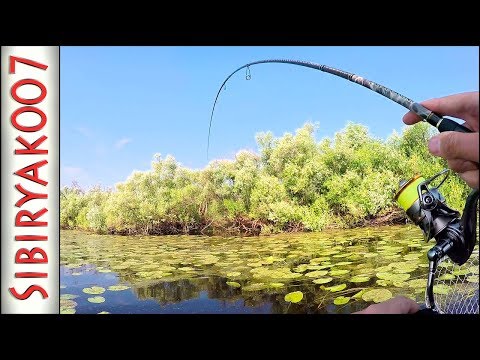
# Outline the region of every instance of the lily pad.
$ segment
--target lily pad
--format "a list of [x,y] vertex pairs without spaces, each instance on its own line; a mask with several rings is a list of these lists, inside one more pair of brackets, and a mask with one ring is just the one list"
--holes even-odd
[[316,271],[309,272],[305,274],[306,277],[315,278],[321,277],[327,274],[329,272],[325,270],[318,270]]
[[407,282],[408,286],[412,288],[422,288],[424,289],[426,287],[427,281],[426,279],[415,279]]
[[357,283],[368,282],[370,279],[371,278],[367,276],[357,275],[355,276],[353,276],[350,280],[350,282]]
[[391,284],[391,282],[387,280],[383,279],[377,279],[376,281],[376,285],[377,284],[381,286],[385,286],[384,287],[392,285]]
[[275,282],[271,282],[273,283],[269,283],[268,286],[272,288],[280,288],[284,287],[284,284],[283,283]]
[[303,294],[301,291],[296,291],[294,292],[293,292],[286,294],[284,298],[286,302],[297,303],[301,301],[302,300],[304,295]]
[[237,282],[227,281],[226,283],[227,285],[232,287],[237,288],[241,287],[241,285]]
[[101,303],[105,302],[105,298],[101,296],[93,296],[95,297],[91,297],[87,298],[88,301],[92,303]]
[[347,286],[345,283],[329,287],[325,287],[325,291],[326,290],[333,292],[336,292],[344,290]]
[[457,269],[453,271],[452,274],[457,276],[461,276],[466,275],[470,273],[469,269]]
[[447,274],[444,274],[437,279],[441,280],[445,280],[446,281],[455,279],[455,275],[449,273],[445,273]]
[[88,287],[83,289],[82,292],[86,293],[87,294],[96,295],[101,294],[105,292],[105,288],[97,286],[91,286],[93,287]]
[[338,296],[340,297],[335,298],[334,300],[334,304],[338,306],[338,305],[342,305],[346,304],[350,301],[350,297]]
[[324,278],[320,278],[313,280],[313,283],[318,284],[324,284],[332,281],[334,279],[331,277],[326,277]]
[[362,299],[365,301],[369,302],[374,301],[372,302],[379,303],[385,301],[389,299],[393,296],[391,292],[387,289],[374,289],[366,292],[362,295]]
[[479,275],[471,275],[466,278],[466,281],[473,283],[479,283]]
[[77,306],[77,303],[74,301],[70,299],[60,299],[60,308],[73,308]]
[[358,292],[354,295],[351,297],[354,299],[360,299],[366,291],[369,291],[366,289],[362,289],[362,290]]
[[121,291],[129,289],[130,287],[126,285],[113,285],[106,288],[110,291]]
[[377,257],[378,255],[378,253],[367,253],[363,255],[365,258],[370,258]]
[[293,269],[293,271],[302,273],[306,271],[308,266],[307,264],[302,264],[298,266]]
[[227,272],[227,277],[236,277],[241,275],[241,272],[229,272],[228,274]]
[[263,290],[267,288],[267,285],[263,283],[255,283],[245,286],[243,286],[242,289],[244,291],[258,291]]
[[350,270],[342,269],[338,269],[336,270],[332,270],[328,273],[332,276],[337,276],[344,275],[350,272]]
[[477,274],[478,276],[479,272],[479,267],[478,265],[476,266],[472,266],[468,268],[468,271],[473,274]]
[[62,294],[60,297],[61,301],[62,299],[65,300],[71,300],[75,299],[79,297],[79,295],[69,294]]
[[76,312],[77,311],[73,308],[60,308],[60,314],[75,314]]
[[434,294],[441,295],[446,295],[452,291],[452,289],[446,285],[442,284],[436,284],[438,285],[434,285],[433,290]]

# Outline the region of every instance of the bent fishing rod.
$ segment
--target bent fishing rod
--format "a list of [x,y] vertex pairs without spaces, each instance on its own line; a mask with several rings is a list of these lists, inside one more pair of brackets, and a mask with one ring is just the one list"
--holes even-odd
[[246,76],[247,81],[251,79],[250,66],[267,63],[278,63],[295,65],[305,67],[335,75],[365,87],[380,94],[389,99],[399,104],[418,115],[423,121],[428,123],[437,128],[440,132],[449,131],[454,131],[467,133],[471,132],[471,130],[459,124],[453,120],[442,116],[431,111],[422,105],[386,87],[358,75],[324,65],[306,61],[283,59],[269,59],[251,62],[240,67],[234,71],[224,80],[217,93],[213,106],[211,114],[208,133],[207,150],[207,158],[208,158],[210,138],[211,128],[215,107],[221,92],[230,78],[239,71],[245,68],[247,69]]
[[[478,267],[478,250],[476,250],[476,257],[472,257],[476,243],[477,217],[477,211],[479,196],[479,189],[472,190],[466,201],[463,215],[448,206],[445,199],[441,194],[438,189],[445,181],[448,175],[447,168],[426,181],[422,176],[417,175],[407,181],[401,181],[395,198],[407,215],[422,231],[427,242],[434,237],[437,244],[428,251],[429,271],[425,294],[426,309],[436,313],[478,313],[478,279],[476,283],[476,290],[468,285],[475,285],[474,277],[468,278],[459,274],[467,275],[472,268],[472,274]],[[246,68],[246,79],[251,80],[250,66],[265,63],[285,63],[315,69],[335,75],[363,86],[382,95],[406,108],[416,114],[424,121],[437,128],[440,132],[453,131],[468,133],[472,131],[451,119],[444,117],[431,111],[422,105],[384,86],[354,74],[323,65],[305,61],[278,59],[271,59],[252,62],[242,66],[234,71],[225,79],[217,93],[213,106],[209,125],[207,151],[208,156],[211,128],[215,107],[222,89],[231,77],[240,70]],[[470,267],[465,274],[453,271],[448,277],[456,285],[453,297],[449,295],[443,296],[435,293],[434,286],[445,286],[446,276],[441,276],[442,270],[453,268],[448,263],[440,264],[446,260],[450,260],[454,265],[461,266],[470,261]],[[439,185],[432,187],[430,183],[446,173]],[[470,290],[476,291],[476,298],[472,295]]]

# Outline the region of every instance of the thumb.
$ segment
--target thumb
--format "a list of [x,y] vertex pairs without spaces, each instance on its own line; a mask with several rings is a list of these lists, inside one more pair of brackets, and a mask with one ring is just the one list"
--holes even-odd
[[428,145],[429,151],[434,155],[447,159],[459,159],[473,161],[479,163],[479,133],[464,133],[448,131],[439,134],[431,138]]

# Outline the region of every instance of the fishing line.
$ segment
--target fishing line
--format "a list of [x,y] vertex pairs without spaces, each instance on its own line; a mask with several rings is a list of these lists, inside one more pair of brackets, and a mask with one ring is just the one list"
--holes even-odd
[[288,64],[305,67],[324,72],[340,77],[365,87],[380,94],[385,97],[401,105],[421,117],[423,121],[427,122],[438,129],[441,132],[447,131],[470,132],[472,131],[453,120],[442,116],[431,111],[422,105],[384,86],[369,80],[361,76],[327,66],[311,62],[298,60],[280,59],[269,59],[251,62],[240,67],[227,76],[221,85],[216,95],[212,110],[209,124],[207,144],[207,159],[208,159],[212,121],[216,105],[222,89],[226,89],[226,84],[233,75],[246,67],[246,81],[251,79],[250,67],[257,64],[274,63]]

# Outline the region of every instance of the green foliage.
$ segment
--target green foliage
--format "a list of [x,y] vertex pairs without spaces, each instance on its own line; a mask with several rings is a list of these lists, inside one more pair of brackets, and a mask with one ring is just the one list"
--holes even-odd
[[[148,233],[164,224],[172,224],[183,231],[196,226],[202,228],[214,224],[224,229],[239,219],[245,219],[262,224],[262,233],[278,232],[293,227],[317,232],[332,224],[350,226],[398,208],[392,198],[401,179],[408,179],[417,173],[429,177],[448,166],[444,160],[430,155],[426,143],[435,130],[426,123],[408,127],[400,134],[394,133],[385,141],[372,137],[365,126],[350,123],[332,139],[326,138],[318,142],[315,138],[316,125],[307,123],[294,134],[286,134],[277,138],[270,132],[257,134],[259,154],[244,150],[238,152],[233,160],[214,160],[203,170],[191,170],[182,166],[171,155],[163,158],[157,153],[149,171],[132,173],[126,181],[117,184],[114,190],[95,188],[85,192],[75,185],[61,189],[60,223],[63,228],[77,228],[103,233],[107,231]],[[451,174],[441,191],[450,206],[461,211],[469,189],[457,175]]]

